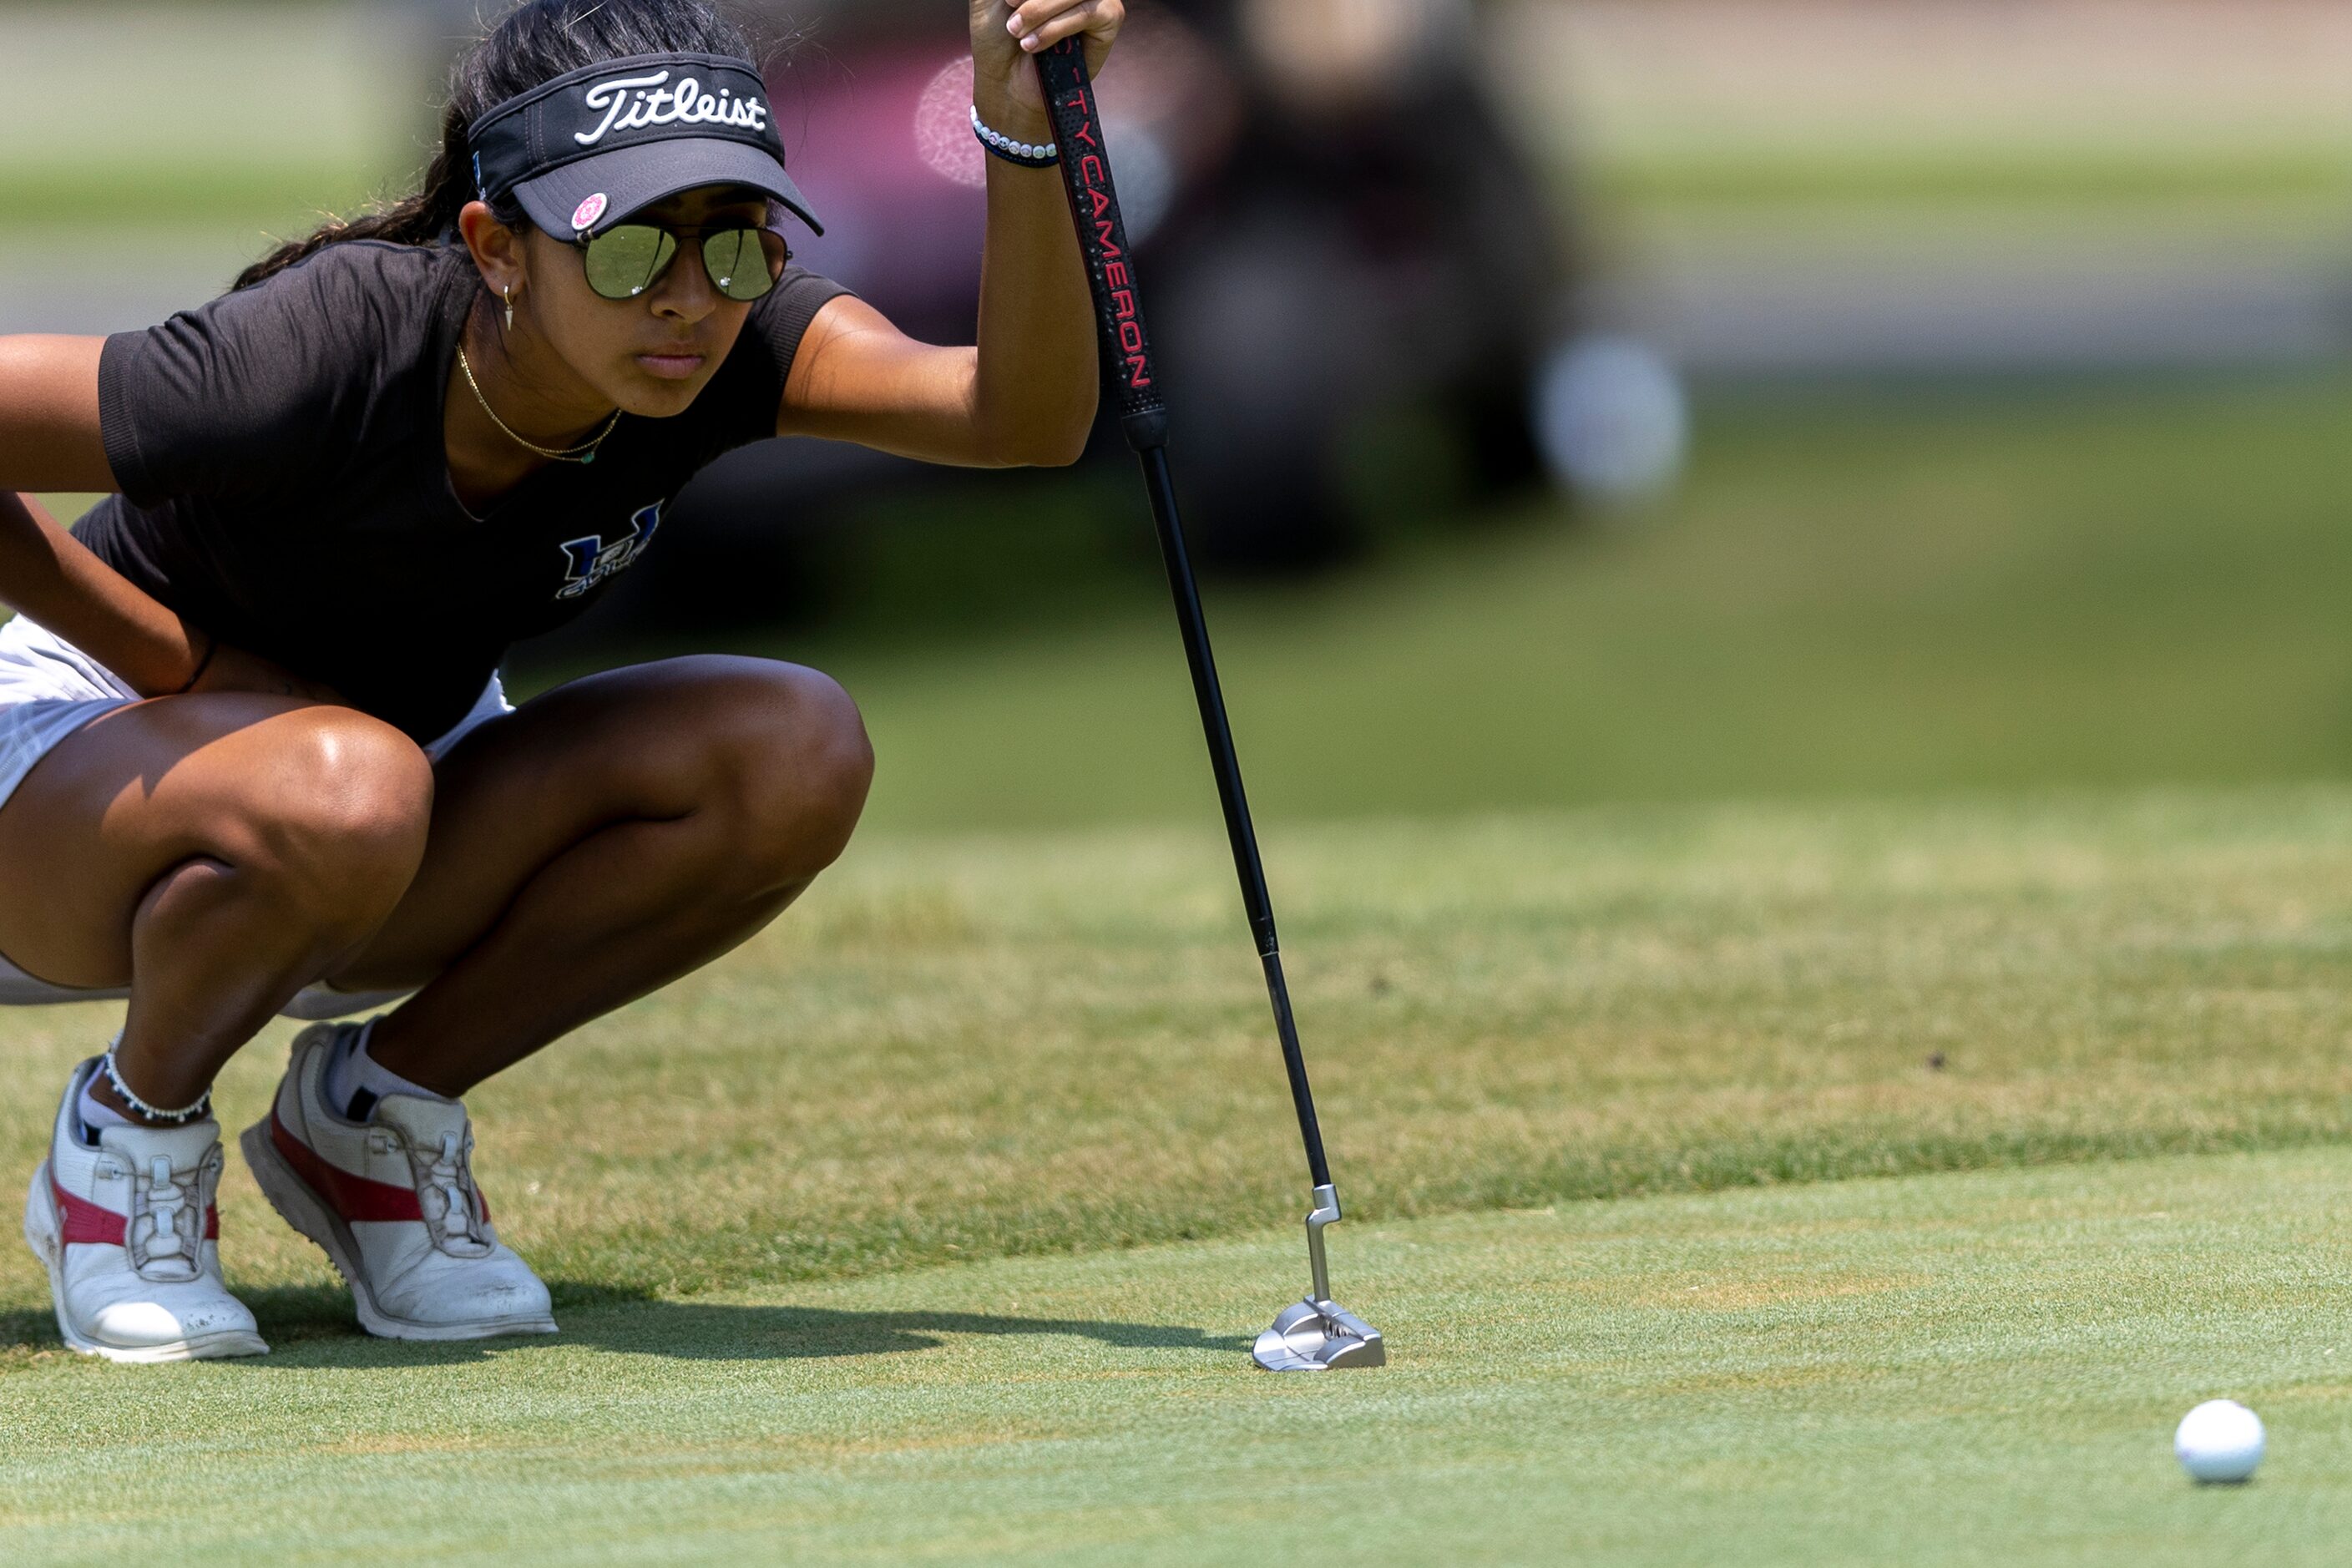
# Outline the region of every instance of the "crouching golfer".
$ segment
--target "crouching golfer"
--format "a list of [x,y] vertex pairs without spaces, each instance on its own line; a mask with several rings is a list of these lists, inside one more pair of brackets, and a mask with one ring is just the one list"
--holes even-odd
[[[24,1222],[71,1347],[122,1362],[261,1354],[255,1320],[221,1280],[213,1197],[225,1158],[207,1094],[219,1068],[275,1014],[332,1019],[408,999],[363,1023],[318,1024],[299,1036],[271,1112],[242,1135],[242,1152],[278,1214],[330,1255],[370,1332],[430,1341],[554,1330],[548,1290],[499,1237],[470,1171],[466,1091],[584,1023],[711,961],[772,921],[843,848],[865,802],[872,760],[857,710],[824,675],[756,658],[685,658],[592,676],[510,709],[494,672],[509,644],[568,621],[658,541],[666,504],[698,469],[730,448],[782,433],[825,436],[947,464],[1066,463],[1090,428],[1098,376],[1088,297],[1028,51],[1082,32],[1097,66],[1121,26],[1121,0],[970,0],[978,123],[992,153],[978,346],[922,346],[841,289],[788,264],[782,213],[814,223],[786,172],[769,95],[742,37],[698,0],[530,0],[457,68],[442,148],[415,197],[267,258],[222,299],[155,329],[105,339],[0,338],[0,596],[20,613],[0,634],[0,1002],[128,997],[123,1031],[68,1082]],[[110,491],[70,535],[10,492]]]

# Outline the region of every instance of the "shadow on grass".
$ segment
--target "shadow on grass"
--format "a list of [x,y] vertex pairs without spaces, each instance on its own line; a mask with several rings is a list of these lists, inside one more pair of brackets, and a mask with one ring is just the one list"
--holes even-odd
[[[1127,1351],[1187,1351],[1225,1355],[1245,1351],[1251,1339],[1172,1325],[948,1311],[868,1311],[665,1300],[644,1292],[553,1281],[561,1333],[444,1343],[381,1340],[360,1332],[344,1290],[321,1285],[240,1291],[273,1349],[269,1356],[240,1363],[258,1369],[461,1364],[545,1348],[588,1345],[601,1351],[690,1360],[753,1361],[870,1356],[939,1348],[952,1335],[1069,1336]],[[46,1312],[0,1313],[0,1336],[17,1343],[55,1343],[55,1328]]]
[[0,1352],[16,1352],[55,1351],[63,1347],[51,1309],[45,1307],[0,1311]]

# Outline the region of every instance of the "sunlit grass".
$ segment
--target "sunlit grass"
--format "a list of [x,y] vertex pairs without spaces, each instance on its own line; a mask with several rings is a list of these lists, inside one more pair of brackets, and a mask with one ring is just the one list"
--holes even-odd
[[[1576,518],[1549,506],[1464,519],[1351,571],[1306,584],[1211,584],[1207,602],[1250,783],[1264,818],[1551,808],[1573,803],[2334,777],[2352,772],[2352,540],[2341,506],[2352,384],[2300,382],[2017,384],[1780,393],[1699,405],[1697,458],[1683,493],[1652,513]],[[966,560],[972,585],[896,608],[889,631],[855,626],[737,637],[734,645],[815,663],[839,675],[866,708],[881,762],[869,822],[938,830],[1129,820],[1215,821],[1186,673],[1141,522],[1111,502],[1098,526],[1133,531],[1132,572],[1078,605],[1063,593],[971,630],[961,603],[1000,592],[984,528],[913,521],[877,536],[874,549]],[[527,644],[514,661],[521,687],[562,674]],[[729,639],[700,633],[672,647],[713,647]]]
[[1728,204],[1748,208],[1835,200],[1905,206],[1995,202],[2112,213],[2146,205],[2160,211],[2207,202],[2233,205],[2253,200],[2341,203],[2352,187],[2352,150],[2337,147],[2226,149],[2199,153],[2170,147],[2032,146],[1849,148],[1839,153],[1746,146],[1726,137],[1702,143],[1622,149],[1590,171],[1591,186],[1615,202]]
[[326,214],[353,212],[393,189],[413,186],[415,171],[378,172],[343,162],[318,164],[253,159],[173,165],[162,160],[131,165],[30,167],[0,160],[0,211],[15,215],[15,221],[60,230],[57,243],[104,244],[110,229],[121,226],[150,227],[164,220],[198,225],[212,230],[249,228],[257,234],[314,225]]
[[[1718,808],[1277,831],[1269,858],[1334,1158],[1351,1207],[1372,1217],[1885,1173],[2303,1143],[2352,1132],[2352,793],[2317,791],[1820,810]],[[484,1173],[502,1225],[569,1289],[705,1290],[993,1255],[1077,1251],[1229,1234],[1295,1218],[1306,1182],[1256,973],[1218,840],[1206,831],[879,838],[860,846],[792,917],[724,963],[590,1028],[477,1093]],[[66,1066],[103,1041],[107,1011],[10,1014],[0,1168],[33,1166]],[[240,1279],[277,1286],[324,1282],[323,1264],[265,1215],[242,1173],[231,1175],[226,1251]],[[237,1058],[222,1089],[226,1121],[257,1115],[280,1064],[280,1033]],[[30,1258],[0,1250],[0,1296],[27,1308],[42,1299]]]
[[[15,1561],[92,1563],[193,1554],[254,1563],[364,1554],[509,1564],[912,1561],[1182,1563],[1517,1562],[1964,1564],[2335,1563],[2352,1510],[2352,1391],[2341,1365],[2352,1321],[2342,1205],[2352,1161],[2333,1150],[1860,1182],[1409,1222],[1354,1220],[1333,1234],[1343,1294],[1388,1334],[1392,1364],[1375,1372],[1283,1379],[1249,1371],[1242,1348],[1300,1277],[1296,1234],[675,1298],[616,1294],[566,1308],[559,1338],[445,1347],[283,1334],[319,1292],[289,1288],[257,1298],[279,1351],[262,1362],[112,1370],[51,1352],[5,1377],[13,1419],[0,1435],[0,1547]],[[2250,1488],[2194,1489],[2168,1453],[2171,1426],[2190,1404],[2224,1393],[2252,1402],[2269,1424],[2270,1455]]]

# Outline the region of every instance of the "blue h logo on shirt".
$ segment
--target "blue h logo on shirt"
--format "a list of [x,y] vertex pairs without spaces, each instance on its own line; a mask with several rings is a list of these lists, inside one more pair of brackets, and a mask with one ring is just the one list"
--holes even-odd
[[665,502],[655,502],[632,515],[629,533],[607,545],[601,534],[564,542],[560,547],[566,560],[567,580],[555,595],[559,600],[580,597],[606,578],[633,565],[656,535]]

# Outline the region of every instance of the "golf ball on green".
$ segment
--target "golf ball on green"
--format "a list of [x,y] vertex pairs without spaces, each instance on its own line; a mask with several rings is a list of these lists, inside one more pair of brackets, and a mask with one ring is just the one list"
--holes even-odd
[[2200,1483],[2236,1483],[2248,1479],[2264,1454],[2265,1434],[2262,1421],[2250,1408],[2231,1399],[2215,1399],[2197,1405],[2183,1417],[2175,1434],[2175,1453],[2190,1477]]

